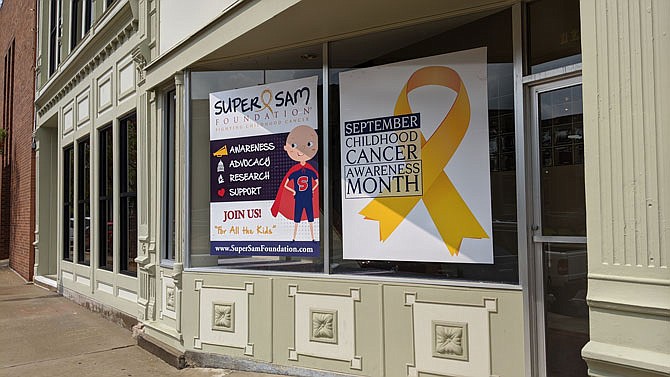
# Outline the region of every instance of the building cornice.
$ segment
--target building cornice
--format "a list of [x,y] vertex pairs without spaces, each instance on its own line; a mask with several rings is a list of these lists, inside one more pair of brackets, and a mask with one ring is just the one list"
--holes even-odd
[[138,16],[132,11],[138,7],[132,7],[130,3],[138,0],[131,0],[118,3],[100,22],[93,26],[88,37],[84,39],[81,43],[61,64],[58,70],[43,87],[37,90],[35,98],[35,104],[38,116],[41,117],[49,111],[79,83],[93,72],[95,68],[104,63],[111,54],[117,50],[138,31]]

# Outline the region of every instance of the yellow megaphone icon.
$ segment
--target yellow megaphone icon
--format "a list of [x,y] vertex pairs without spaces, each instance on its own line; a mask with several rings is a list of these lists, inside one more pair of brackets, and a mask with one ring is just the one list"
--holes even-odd
[[226,156],[228,155],[227,146],[228,145],[225,145],[215,152],[213,154],[214,157],[219,157]]

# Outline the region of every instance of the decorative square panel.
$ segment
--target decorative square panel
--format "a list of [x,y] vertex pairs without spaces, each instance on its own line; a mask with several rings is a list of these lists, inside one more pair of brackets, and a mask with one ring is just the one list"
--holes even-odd
[[461,360],[468,360],[468,350],[467,323],[438,321],[432,321],[433,356],[443,358]]
[[180,293],[178,289],[176,288],[174,279],[170,276],[166,276],[163,270],[160,271],[161,291],[161,298],[160,303],[159,318],[167,317],[176,320],[176,311],[179,304],[178,299],[181,297],[177,297]]
[[134,61],[132,55],[128,55],[117,63],[117,97],[120,103],[123,100],[135,91],[136,81],[136,71]]
[[112,106],[112,73],[111,69],[102,75],[97,79],[97,109],[98,115]]
[[414,362],[407,365],[406,375],[410,377],[419,377],[422,373],[439,376],[484,377],[492,377],[490,326],[490,313],[497,313],[497,299],[483,297],[481,306],[468,303],[442,302],[420,300],[415,292],[405,292],[405,305],[412,308],[412,322],[414,345]]
[[212,308],[212,330],[232,332],[236,331],[235,330],[235,317],[234,303],[222,303],[214,302]]
[[176,310],[175,309],[175,304],[176,296],[175,287],[173,286],[170,286],[166,287],[166,299],[165,297],[166,303],[166,309],[172,311]]
[[[114,286],[110,284],[101,281],[97,281],[97,289],[98,291],[106,293],[112,295],[114,294]],[[65,275],[62,276],[65,277]]]
[[70,272],[63,270],[61,272],[62,279],[67,279],[73,281],[74,281],[74,274]]
[[137,299],[138,297],[136,292],[119,287],[118,286],[116,296],[125,300],[135,303],[137,303]]
[[337,325],[337,310],[310,309],[311,326],[310,341],[337,344],[338,342],[337,336],[338,332]]
[[63,108],[62,132],[64,136],[74,129],[74,110],[73,103],[70,103]]
[[294,298],[294,346],[288,348],[288,360],[298,361],[300,355],[304,355],[348,362],[351,369],[362,370],[362,358],[356,355],[355,308],[355,303],[361,300],[360,288],[350,288],[348,293],[314,292],[301,292],[297,285],[288,285],[288,296]]
[[89,92],[89,88],[78,95],[76,100],[77,106],[76,104],[77,112],[76,110],[77,116],[77,125],[81,126],[84,123],[89,120],[90,116],[90,107]]
[[240,287],[207,286],[202,279],[195,279],[195,290],[199,296],[198,332],[193,339],[193,347],[202,350],[203,344],[220,345],[242,349],[245,355],[254,356],[254,344],[249,342],[249,296],[254,294],[254,283],[247,282]]

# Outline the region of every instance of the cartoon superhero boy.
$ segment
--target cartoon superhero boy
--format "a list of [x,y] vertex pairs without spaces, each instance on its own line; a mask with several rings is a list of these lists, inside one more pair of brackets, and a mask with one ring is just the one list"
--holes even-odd
[[312,127],[305,125],[295,127],[288,135],[284,148],[290,158],[297,162],[286,174],[278,190],[276,199],[271,209],[272,215],[276,217],[277,213],[281,213],[288,219],[292,219],[295,223],[293,235],[293,240],[295,240],[299,223],[304,220],[308,220],[312,241],[314,241],[314,234],[313,223],[319,212],[318,203],[318,171],[308,162],[317,154],[318,146],[318,139],[316,131]]

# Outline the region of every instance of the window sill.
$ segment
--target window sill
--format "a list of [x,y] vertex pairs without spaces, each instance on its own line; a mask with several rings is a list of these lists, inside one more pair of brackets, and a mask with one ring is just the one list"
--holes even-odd
[[278,276],[305,279],[314,279],[338,281],[347,281],[356,280],[369,283],[404,284],[449,287],[479,288],[518,291],[524,290],[521,284],[487,282],[463,280],[446,280],[430,279],[395,277],[372,275],[338,274],[310,273],[302,273],[278,271],[239,269],[233,269],[222,267],[194,267],[184,269],[184,273],[213,273],[239,275],[255,275],[260,277],[273,276]]
[[174,260],[168,259],[162,259],[160,262],[159,266],[162,268],[164,268],[173,269],[174,265]]

